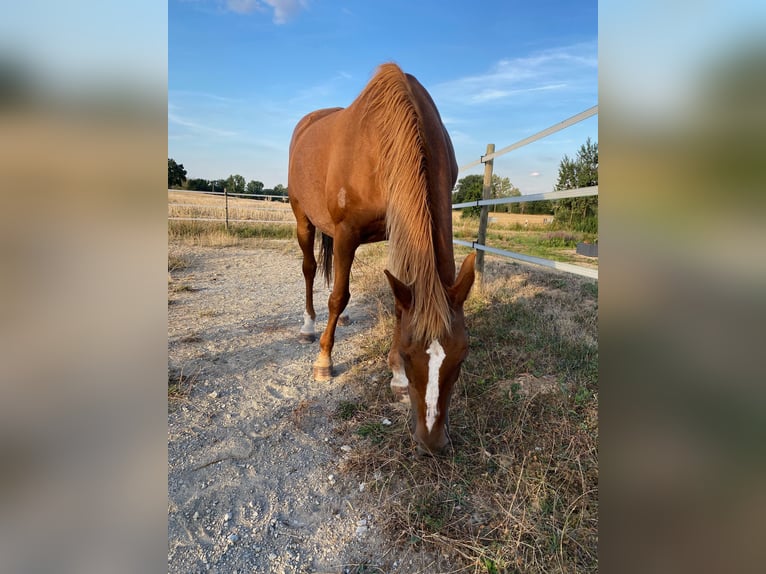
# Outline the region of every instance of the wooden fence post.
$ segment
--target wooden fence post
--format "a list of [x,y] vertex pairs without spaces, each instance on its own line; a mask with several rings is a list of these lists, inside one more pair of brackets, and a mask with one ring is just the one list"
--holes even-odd
[[227,232],[229,231],[228,202],[228,196],[227,189],[228,188],[224,187],[225,209],[225,228]]
[[[493,169],[493,159],[484,162],[485,166],[482,193],[482,199],[486,200],[491,198],[491,188]],[[477,237],[477,244],[486,245],[486,234],[488,222],[488,218],[489,206],[485,205],[481,207],[479,227]],[[476,263],[477,284],[481,286],[483,280],[484,266],[484,250],[477,250]],[[487,144],[486,155],[494,154],[495,144]]]

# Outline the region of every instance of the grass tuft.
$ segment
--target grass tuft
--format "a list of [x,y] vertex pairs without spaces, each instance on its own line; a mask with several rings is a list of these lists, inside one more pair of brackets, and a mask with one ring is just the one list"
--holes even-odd
[[183,368],[169,368],[168,373],[168,406],[170,411],[176,406],[178,402],[186,400],[190,395],[193,385],[196,383],[198,372],[195,372],[189,375],[184,372]]

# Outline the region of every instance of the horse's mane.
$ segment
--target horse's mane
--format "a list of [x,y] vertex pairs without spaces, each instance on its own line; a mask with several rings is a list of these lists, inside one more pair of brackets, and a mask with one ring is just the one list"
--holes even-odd
[[434,247],[433,222],[429,200],[428,155],[422,121],[406,76],[395,63],[382,64],[359,98],[366,105],[365,120],[373,123],[379,136],[381,158],[377,174],[379,184],[387,193],[388,268],[398,279],[412,288],[414,295],[412,319],[413,339],[431,341],[451,332],[451,313],[446,290],[439,277]]

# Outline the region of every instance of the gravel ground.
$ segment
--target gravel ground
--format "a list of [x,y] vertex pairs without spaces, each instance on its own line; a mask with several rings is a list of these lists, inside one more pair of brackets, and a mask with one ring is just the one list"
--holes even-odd
[[[339,424],[333,415],[340,400],[353,400],[354,386],[363,383],[339,377],[328,383],[315,383],[310,373],[319,343],[305,345],[298,342],[304,304],[301,264],[297,244],[276,241],[261,247],[211,248],[172,246],[170,250],[190,258],[190,267],[173,273],[169,283],[168,329],[169,381],[191,381],[190,394],[187,398],[170,400],[168,418],[168,571],[172,573],[213,572],[271,572],[283,574],[318,572],[438,572],[439,560],[431,556],[414,554],[401,555],[376,527],[375,505],[365,498],[359,479],[340,471],[343,459],[353,449],[334,428]],[[337,329],[334,363],[337,374],[347,372],[356,359],[360,335],[373,325],[373,311],[353,289],[349,312],[351,324]],[[315,283],[318,334],[327,320],[327,290],[318,277]]]

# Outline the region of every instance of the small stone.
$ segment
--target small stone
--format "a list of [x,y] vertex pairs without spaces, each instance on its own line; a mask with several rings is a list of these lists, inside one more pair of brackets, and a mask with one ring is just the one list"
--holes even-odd
[[365,490],[365,483],[363,482],[359,484],[359,491],[362,492]]
[[227,538],[229,542],[234,543],[238,541],[239,540],[239,536],[236,534],[233,533],[229,535],[228,536]]
[[218,392],[216,391],[214,391],[210,393],[209,392],[208,396],[213,399],[217,398],[218,396]]
[[340,447],[341,450],[345,452],[350,452],[352,449],[352,447],[348,445],[344,445]]
[[232,514],[227,512],[224,516],[224,521],[227,522],[232,518]]
[[369,527],[365,526],[358,526],[356,529],[356,535],[360,537],[366,534]]
[[275,560],[277,558],[276,554],[272,553],[269,553],[268,556],[269,560]]
[[196,511],[195,511],[192,518],[194,519],[192,520],[198,520],[199,518],[199,513]]
[[388,418],[384,418],[382,421],[382,423],[384,426],[388,426],[392,425],[392,423]]

